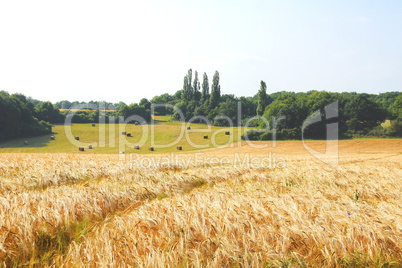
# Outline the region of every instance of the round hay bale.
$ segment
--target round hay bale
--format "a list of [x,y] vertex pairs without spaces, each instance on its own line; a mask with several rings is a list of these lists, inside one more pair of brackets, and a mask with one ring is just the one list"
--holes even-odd
[[150,151],[154,151],[154,147],[150,147],[149,149]]
[[95,127],[97,125],[93,124],[92,123],[92,127]]
[[191,127],[187,127],[187,130],[191,130]]
[[140,148],[140,146],[139,145],[135,145],[134,148],[134,149],[139,150]]
[[85,151],[85,148],[83,147],[79,147],[79,151]]
[[127,133],[126,136],[128,137],[132,137],[132,134],[131,133]]
[[81,139],[77,136],[76,135],[75,140],[79,140]]
[[23,145],[29,145],[29,142],[27,141],[25,141],[24,140]]
[[133,124],[138,125],[139,125],[139,121],[138,123],[137,121]]
[[123,151],[121,152],[119,153],[121,154],[125,154],[125,152]]
[[183,149],[182,146],[177,146],[177,150],[182,150]]
[[55,136],[51,136],[50,139],[51,140],[55,140]]
[[88,149],[93,149],[93,146],[92,145],[88,145]]
[[224,135],[230,135],[230,132],[228,131],[224,133],[226,134]]
[[208,135],[206,135],[202,138],[207,139],[208,139]]
[[122,135],[126,135],[127,134],[125,130],[124,132],[123,130]]

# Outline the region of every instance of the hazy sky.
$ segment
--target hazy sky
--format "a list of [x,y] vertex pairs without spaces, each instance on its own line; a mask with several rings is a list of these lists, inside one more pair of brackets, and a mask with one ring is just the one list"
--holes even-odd
[[351,91],[375,93],[402,90],[402,0],[379,0],[298,1],[294,0],[194,1],[100,1],[56,1],[52,0],[8,1],[0,0],[0,89],[13,93],[17,92],[42,100],[58,101],[63,99],[88,101],[95,100],[137,102],[144,97],[149,98],[166,92],[171,93],[182,88],[183,78],[189,68],[198,71],[200,78],[205,71],[211,80],[215,69],[220,72],[222,93],[240,96],[252,96],[258,91],[260,79],[267,82],[269,93],[282,90],[295,91],[319,90],[338,91]]

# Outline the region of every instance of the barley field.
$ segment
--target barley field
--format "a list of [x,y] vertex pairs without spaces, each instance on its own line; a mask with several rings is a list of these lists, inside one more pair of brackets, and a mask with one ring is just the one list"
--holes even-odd
[[[353,140],[339,142],[339,166],[330,166],[311,156],[298,141],[255,143],[269,147],[259,149],[246,143],[234,144],[230,147],[183,153],[146,155],[80,154],[48,154],[8,153],[0,154],[0,262],[2,266],[61,267],[402,267],[402,140]],[[309,141],[309,146],[321,152],[325,145],[323,141]]]

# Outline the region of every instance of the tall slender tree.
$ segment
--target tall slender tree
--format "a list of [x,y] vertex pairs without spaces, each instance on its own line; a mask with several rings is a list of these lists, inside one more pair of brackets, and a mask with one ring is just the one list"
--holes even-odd
[[201,102],[204,103],[209,97],[210,92],[209,91],[209,83],[207,74],[204,71],[203,78],[202,89],[202,93]]
[[267,87],[265,82],[262,79],[260,83],[260,88],[258,92],[258,102],[257,109],[256,111],[258,116],[262,116],[268,104],[268,99],[266,91]]
[[187,86],[187,90],[189,94],[188,93],[189,97],[189,100],[192,100],[193,99],[194,91],[193,93],[192,82],[192,69],[189,69],[187,75],[187,80],[188,78],[187,82],[188,82]]
[[192,80],[192,69],[189,69],[187,73],[184,78],[183,89],[182,100],[186,102],[188,102],[192,100],[193,99],[193,95]]
[[186,74],[184,77],[183,86],[183,90],[182,88],[183,92],[181,96],[182,100],[183,101],[187,101],[189,100],[188,83],[188,78]]
[[193,86],[193,100],[197,101],[198,102],[199,102],[201,97],[200,94],[200,82],[198,78],[198,73],[196,70],[195,72]]
[[213,77],[213,80],[211,90],[210,101],[211,109],[212,109],[216,108],[219,104],[221,94],[219,80],[220,79],[218,70],[217,72],[216,70],[215,73]]

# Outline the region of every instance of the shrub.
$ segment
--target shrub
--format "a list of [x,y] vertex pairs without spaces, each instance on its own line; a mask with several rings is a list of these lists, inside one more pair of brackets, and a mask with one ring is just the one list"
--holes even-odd
[[260,133],[260,140],[264,141],[271,140],[272,140],[273,134],[273,132],[272,131],[268,131],[266,132]]
[[377,137],[386,138],[391,136],[391,132],[389,128],[385,128],[381,126],[378,126],[372,129],[372,130],[368,132],[367,136],[372,136]]
[[301,139],[301,134],[299,129],[297,128],[293,128],[291,129],[283,129],[278,131],[277,134],[277,139],[280,140],[300,139]]
[[261,132],[257,130],[250,130],[246,132],[242,137],[243,140],[260,140],[260,138]]
[[392,122],[391,120],[391,125],[390,130],[391,136],[398,137],[402,137],[402,121],[394,120]]

